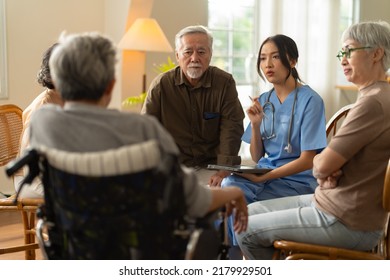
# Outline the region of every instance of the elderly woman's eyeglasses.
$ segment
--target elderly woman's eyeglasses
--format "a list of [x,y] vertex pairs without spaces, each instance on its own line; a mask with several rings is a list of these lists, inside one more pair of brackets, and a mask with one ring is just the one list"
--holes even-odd
[[339,51],[336,57],[341,61],[344,56],[349,59],[351,57],[351,53],[356,50],[361,50],[371,48],[371,46],[364,46],[366,47],[351,48],[345,47],[344,50]]

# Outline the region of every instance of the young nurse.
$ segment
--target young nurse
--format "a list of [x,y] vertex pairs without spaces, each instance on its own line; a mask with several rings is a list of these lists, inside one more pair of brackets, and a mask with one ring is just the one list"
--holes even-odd
[[[240,187],[244,192],[248,203],[282,197],[313,193],[317,183],[312,173],[313,161],[314,156],[323,150],[327,145],[325,124],[326,125],[323,99],[313,90],[302,82],[295,67],[298,61],[298,50],[295,42],[286,35],[276,35],[266,39],[262,44],[259,51],[257,63],[257,70],[260,77],[264,80],[264,75],[268,82],[272,84],[273,88],[254,99],[250,108],[246,111],[250,121],[249,125],[241,139],[250,144],[250,151],[252,159],[260,166],[274,168],[271,172],[262,175],[248,174],[233,174],[222,181],[221,187],[232,185]],[[232,240],[232,247],[230,251],[230,259],[242,258],[235,239],[232,224],[229,220],[229,235]]]

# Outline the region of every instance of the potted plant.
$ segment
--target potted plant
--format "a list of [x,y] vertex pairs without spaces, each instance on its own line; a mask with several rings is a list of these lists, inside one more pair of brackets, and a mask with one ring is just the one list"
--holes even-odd
[[[124,107],[128,107],[140,104],[143,104],[146,98],[147,93],[142,91],[141,95],[128,97],[122,101],[122,106]],[[172,60],[170,57],[167,57],[167,62],[159,64],[160,65],[154,65],[153,69],[158,74],[166,72],[176,67],[176,65]]]

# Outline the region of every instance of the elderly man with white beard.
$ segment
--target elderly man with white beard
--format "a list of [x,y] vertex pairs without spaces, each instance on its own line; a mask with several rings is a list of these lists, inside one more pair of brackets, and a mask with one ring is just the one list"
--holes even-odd
[[223,164],[233,165],[240,164],[241,159],[238,155],[241,143],[241,137],[243,133],[243,125],[244,113],[238,95],[235,82],[232,75],[210,64],[212,54],[213,36],[204,26],[187,26],[176,34],[175,41],[175,52],[178,65],[177,67],[156,77],[152,82],[147,93],[147,98],[140,113],[154,115],[173,137],[180,150],[181,162],[187,166],[197,169],[197,175],[201,184],[212,186],[219,186],[223,178],[230,174],[225,171],[213,171],[205,169],[208,164]]

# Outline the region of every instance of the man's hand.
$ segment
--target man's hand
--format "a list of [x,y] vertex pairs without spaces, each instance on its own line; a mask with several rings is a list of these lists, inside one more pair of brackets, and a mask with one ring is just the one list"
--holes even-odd
[[234,222],[233,227],[235,232],[240,233],[244,231],[246,231],[248,222],[248,214],[247,203],[245,199],[244,195],[243,195],[237,200],[232,201],[226,205],[226,215],[230,215],[234,213]]

